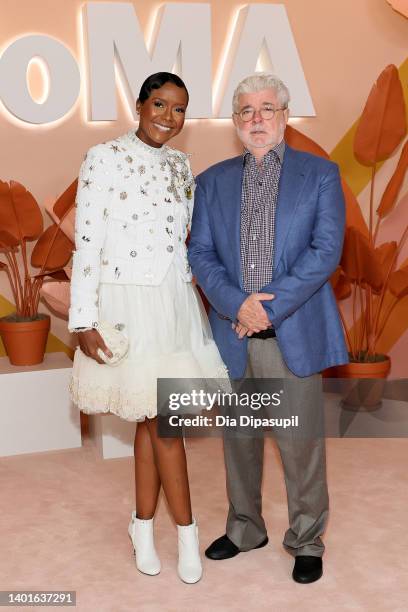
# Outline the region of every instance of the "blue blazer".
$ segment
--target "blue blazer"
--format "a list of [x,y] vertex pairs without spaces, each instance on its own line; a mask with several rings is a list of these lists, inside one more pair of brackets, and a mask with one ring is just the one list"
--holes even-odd
[[[286,145],[280,179],[275,222],[275,249],[272,282],[263,287],[259,292],[274,293],[275,299],[262,302],[276,331],[277,340],[286,365],[295,375],[303,377],[318,372],[328,367],[348,362],[348,355],[336,301],[328,279],[337,267],[341,254],[344,235],[345,215],[344,199],[337,165],[323,158],[295,150]],[[243,377],[246,368],[248,337],[240,340],[231,326],[232,321],[236,321],[239,308],[248,295],[243,289],[240,258],[240,218],[243,165],[242,155],[214,165],[197,177],[194,208],[189,246],[189,260],[193,273],[211,305],[209,316],[214,337],[232,379]]]

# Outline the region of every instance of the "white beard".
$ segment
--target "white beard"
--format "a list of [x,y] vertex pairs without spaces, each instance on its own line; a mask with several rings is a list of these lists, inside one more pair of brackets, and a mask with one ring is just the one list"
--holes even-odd
[[[253,141],[252,137],[256,135],[257,130],[255,128],[252,134],[244,131],[237,127],[236,128],[237,134],[240,140],[245,146],[249,146],[253,148],[260,148],[273,147],[280,143],[283,137],[284,130],[279,130],[277,141],[275,136],[269,135],[266,140],[262,143]],[[258,131],[262,131],[260,128]]]

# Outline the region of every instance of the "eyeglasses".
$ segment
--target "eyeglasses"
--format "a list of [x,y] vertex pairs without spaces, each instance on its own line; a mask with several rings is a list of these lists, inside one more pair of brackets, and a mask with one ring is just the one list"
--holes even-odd
[[[264,106],[259,111],[261,118],[265,120],[269,120],[273,118],[276,112],[282,110],[286,110],[288,107],[283,107],[275,109],[274,107],[270,106]],[[239,112],[233,112],[240,117],[243,122],[248,122],[253,120],[256,111],[257,110],[251,107],[247,107]]]

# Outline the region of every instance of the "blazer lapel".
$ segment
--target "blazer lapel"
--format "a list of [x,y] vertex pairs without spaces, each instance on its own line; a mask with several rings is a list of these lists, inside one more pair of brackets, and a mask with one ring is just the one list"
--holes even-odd
[[275,270],[279,263],[290,227],[295,215],[295,212],[300,195],[304,185],[306,172],[304,166],[304,158],[298,155],[298,153],[286,144],[280,179],[278,196],[276,209],[275,232],[275,245],[274,262],[273,266]]
[[218,204],[223,222],[226,230],[226,236],[230,244],[230,251],[238,282],[242,289],[240,246],[241,199],[243,168],[243,164],[242,155],[231,160],[231,164],[221,172],[217,179],[217,186]]

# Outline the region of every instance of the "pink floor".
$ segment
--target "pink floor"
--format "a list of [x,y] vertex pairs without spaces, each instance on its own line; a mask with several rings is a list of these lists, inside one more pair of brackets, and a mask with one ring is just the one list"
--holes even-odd
[[[286,498],[280,461],[270,440],[265,446],[264,513],[269,530],[270,545],[261,550],[244,553],[231,560],[220,562],[204,561],[204,578],[196,585],[182,584],[176,574],[176,531],[168,515],[165,501],[161,500],[156,523],[157,540],[163,568],[158,577],[143,576],[136,570],[127,531],[128,518],[133,507],[132,459],[100,460],[89,439],[82,449],[0,459],[1,506],[0,525],[0,590],[34,589],[77,590],[77,610],[94,612],[161,611],[175,612],[272,610],[277,612],[326,610],[408,611],[408,492],[407,479],[408,439],[328,439],[328,471],[331,500],[331,516],[326,536],[325,573],[319,582],[309,585],[298,585],[290,578],[293,560],[282,548],[281,541],[287,522]],[[194,513],[198,518],[202,550],[224,531],[226,504],[221,439],[200,439],[187,442]]]

